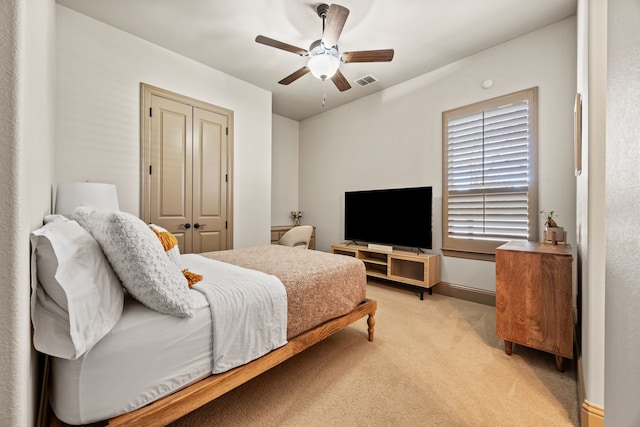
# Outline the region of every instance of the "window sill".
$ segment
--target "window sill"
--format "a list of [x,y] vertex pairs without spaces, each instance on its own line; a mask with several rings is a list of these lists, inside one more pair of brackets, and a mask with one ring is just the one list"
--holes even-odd
[[490,253],[469,251],[457,249],[441,248],[442,252],[444,256],[451,257],[479,260],[484,261],[495,262],[495,253]]

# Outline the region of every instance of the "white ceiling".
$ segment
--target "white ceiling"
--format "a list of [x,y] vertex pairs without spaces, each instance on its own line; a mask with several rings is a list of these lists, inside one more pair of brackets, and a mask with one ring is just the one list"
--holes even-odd
[[[339,40],[340,51],[368,50],[393,48],[396,52],[393,61],[388,63],[343,63],[340,69],[353,88],[340,93],[330,81],[323,82],[308,74],[287,86],[277,84],[279,80],[306,64],[306,59],[295,54],[256,43],[254,38],[260,34],[305,49],[322,35],[322,21],[315,12],[319,1],[305,0],[56,0],[62,5],[272,92],[274,113],[296,120],[303,119],[421,75],[468,56],[542,27],[575,15],[577,0],[340,0],[339,4],[351,10]],[[360,87],[354,81],[370,73],[380,81],[366,87]],[[326,93],[326,106],[321,104]]]

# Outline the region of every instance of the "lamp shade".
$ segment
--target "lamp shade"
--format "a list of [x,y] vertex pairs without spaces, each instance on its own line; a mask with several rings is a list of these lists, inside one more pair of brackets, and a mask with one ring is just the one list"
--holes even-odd
[[112,184],[88,182],[69,182],[58,184],[56,194],[55,213],[70,217],[74,210],[80,206],[90,206],[109,211],[118,211],[119,207],[117,195],[116,186]]
[[313,75],[317,78],[323,80],[330,78],[334,75],[340,66],[340,62],[339,58],[329,53],[321,53],[309,58],[307,65]]

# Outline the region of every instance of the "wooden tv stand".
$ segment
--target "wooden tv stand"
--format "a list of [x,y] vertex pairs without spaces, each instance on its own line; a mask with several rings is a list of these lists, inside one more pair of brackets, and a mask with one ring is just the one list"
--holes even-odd
[[367,276],[398,282],[418,288],[420,292],[420,300],[424,299],[425,289],[431,295],[433,286],[440,282],[439,270],[440,262],[440,254],[418,254],[408,251],[395,249],[390,251],[371,249],[366,246],[346,243],[339,243],[331,246],[331,253],[357,257],[365,263]]

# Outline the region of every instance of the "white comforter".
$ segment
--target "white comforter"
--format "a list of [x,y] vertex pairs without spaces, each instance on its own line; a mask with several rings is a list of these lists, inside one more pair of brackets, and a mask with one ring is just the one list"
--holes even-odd
[[192,288],[203,293],[209,302],[212,320],[213,374],[220,373],[249,362],[258,358],[274,349],[286,344],[287,320],[287,300],[285,288],[277,277],[253,270],[209,259],[193,254],[182,255],[185,266],[192,272],[204,275],[203,280]]

